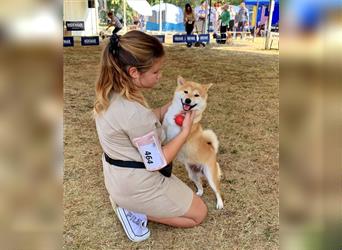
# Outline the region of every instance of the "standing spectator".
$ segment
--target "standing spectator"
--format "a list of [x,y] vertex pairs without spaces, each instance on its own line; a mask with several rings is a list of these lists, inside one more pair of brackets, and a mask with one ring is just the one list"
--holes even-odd
[[235,19],[236,13],[233,6],[231,5],[229,5],[230,19],[229,24],[228,31],[233,31],[235,23]]
[[215,29],[218,28],[214,26],[216,26],[216,22],[218,18],[217,15],[216,8],[212,7],[213,6],[208,6],[208,27],[209,31],[208,32],[214,31],[215,33]]
[[112,33],[115,34],[122,29],[122,25],[118,18],[114,15],[113,16],[113,12],[109,11],[107,15],[108,17],[108,24],[106,30],[107,30],[112,26],[114,26],[115,27]]
[[221,2],[216,2],[214,5],[214,7],[216,11],[214,27],[214,36],[212,37],[216,38],[218,33],[219,33],[220,22],[219,17],[221,15],[222,11]]
[[222,7],[223,11],[219,18],[221,21],[220,31],[221,37],[221,42],[225,44],[226,38],[227,27],[229,26],[230,17],[230,13],[228,11],[228,5],[226,4]]
[[145,19],[144,15],[139,15],[139,27],[140,31],[144,32],[145,30]]
[[[184,16],[184,20],[185,28],[187,35],[191,35],[194,28],[195,21],[195,17],[191,6],[188,2],[185,6]],[[187,43],[187,46],[190,47],[191,47],[191,43]]]
[[248,10],[245,6],[245,4],[243,1],[240,5],[240,8],[236,16],[236,20],[238,24],[238,26],[237,30],[239,31],[243,31],[245,26],[249,23],[249,15]]
[[198,7],[196,7],[195,16],[196,14],[196,29],[197,33],[202,34],[206,33],[205,32],[205,24],[208,13],[207,2],[202,0],[201,3],[202,4]]

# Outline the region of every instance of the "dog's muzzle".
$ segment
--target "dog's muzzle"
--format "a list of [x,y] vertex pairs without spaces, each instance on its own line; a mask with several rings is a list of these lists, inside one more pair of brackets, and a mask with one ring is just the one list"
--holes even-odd
[[196,104],[191,105],[191,99],[187,98],[186,98],[184,102],[183,102],[182,98],[181,100],[184,112],[185,111],[189,111],[196,106],[198,105]]

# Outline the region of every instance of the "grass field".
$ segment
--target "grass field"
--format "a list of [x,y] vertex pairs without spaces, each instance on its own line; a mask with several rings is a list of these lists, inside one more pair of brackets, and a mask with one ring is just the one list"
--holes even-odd
[[[103,179],[101,159],[101,150],[96,133],[92,113],[94,98],[94,89],[102,47],[82,47],[64,48],[64,98],[65,102],[64,113],[65,168],[64,183],[64,249],[279,249],[279,220],[278,216],[279,196],[279,149],[278,142],[279,124],[278,120],[279,98],[279,53],[274,51],[267,52],[251,47],[237,44],[231,47],[210,45],[205,48],[187,48],[183,45],[165,45],[167,58],[161,82],[157,87],[146,95],[151,107],[159,106],[170,100],[176,85],[177,75],[202,83],[214,83],[209,92],[208,105],[202,120],[203,127],[214,130],[220,141],[218,158],[223,174],[221,185],[225,206],[223,210],[215,210],[216,201],[214,193],[204,181],[204,198],[209,210],[208,216],[201,226],[190,229],[179,229],[149,222],[151,237],[146,241],[139,243],[133,243],[128,240],[109,202]],[[185,169],[177,163],[174,168],[174,173],[194,190],[194,186],[188,178]]]

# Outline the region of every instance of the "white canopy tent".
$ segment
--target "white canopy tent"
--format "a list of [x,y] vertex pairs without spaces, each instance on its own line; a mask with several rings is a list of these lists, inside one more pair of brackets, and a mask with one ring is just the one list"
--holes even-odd
[[123,0],[124,2],[124,28],[125,32],[127,29],[127,25],[126,8],[126,3],[134,10],[138,13],[144,16],[152,16],[152,8],[149,3],[145,0]]
[[163,31],[162,30],[162,29],[166,31],[171,30],[184,30],[183,17],[183,10],[179,7],[175,5],[161,2],[160,4],[155,4],[157,5],[152,6],[152,12],[153,12],[152,16],[148,19],[148,23],[150,23],[152,30],[156,30],[154,26],[159,25],[159,32]]
[[140,14],[146,16],[151,16],[152,14],[152,8],[149,3],[145,0],[127,0],[127,4],[134,10]]

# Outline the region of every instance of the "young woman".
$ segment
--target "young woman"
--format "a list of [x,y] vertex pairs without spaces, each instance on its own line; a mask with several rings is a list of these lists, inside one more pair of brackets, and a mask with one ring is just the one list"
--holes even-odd
[[206,216],[207,208],[202,199],[195,195],[190,188],[175,176],[171,174],[171,163],[189,135],[194,117],[194,113],[187,113],[184,119],[181,132],[172,140],[166,144],[163,143],[161,123],[169,104],[151,111],[141,93],[141,89],[152,89],[158,82],[161,76],[161,70],[164,60],[164,50],[162,44],[154,37],[139,31],[133,30],[120,37],[114,33],[108,45],[104,48],[99,78],[96,84],[95,117],[97,131],[100,143],[104,152],[102,159],[105,184],[108,192],[116,213],[123,226],[128,237],[133,241],[141,241],[147,239],[150,233],[146,226],[148,220],[176,227],[193,227],[200,224]]
[[[187,35],[191,35],[193,31],[195,22],[195,17],[191,6],[188,2],[185,6],[184,16],[184,20],[185,28]],[[187,46],[190,47],[191,45],[191,43],[187,43]]]

